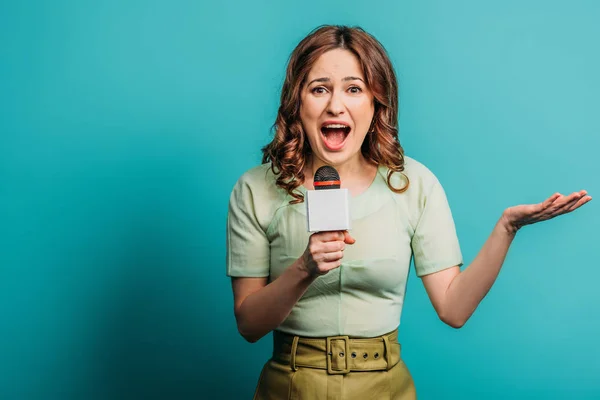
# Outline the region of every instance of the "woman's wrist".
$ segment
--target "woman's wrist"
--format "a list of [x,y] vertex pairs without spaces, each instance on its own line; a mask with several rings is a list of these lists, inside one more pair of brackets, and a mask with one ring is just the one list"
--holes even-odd
[[515,236],[519,229],[519,228],[515,222],[511,219],[509,214],[506,209],[502,215],[500,219],[498,224],[502,229],[504,232],[510,236]]
[[309,262],[308,258],[304,252],[291,266],[299,275],[301,281],[308,280],[312,281],[316,278],[315,274],[311,272],[309,266]]

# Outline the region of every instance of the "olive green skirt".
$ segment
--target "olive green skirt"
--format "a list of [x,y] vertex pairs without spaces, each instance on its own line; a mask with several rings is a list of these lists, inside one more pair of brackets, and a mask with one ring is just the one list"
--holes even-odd
[[414,382],[406,366],[400,356],[400,345],[398,341],[398,332],[396,330],[388,334],[373,338],[350,338],[346,336],[340,336],[325,338],[306,338],[290,335],[275,331],[273,335],[274,345],[273,357],[265,364],[260,376],[253,399],[258,400],[281,400],[285,399],[306,400],[410,400],[416,399]]

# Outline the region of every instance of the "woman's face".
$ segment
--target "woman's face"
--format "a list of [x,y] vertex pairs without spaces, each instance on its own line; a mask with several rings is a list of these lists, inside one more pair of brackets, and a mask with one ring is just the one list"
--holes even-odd
[[323,164],[338,166],[359,160],[361,156],[360,148],[371,125],[374,113],[374,103],[372,94],[365,84],[365,78],[357,57],[349,51],[341,49],[336,49],[327,52],[320,56],[310,71],[301,94],[300,116],[303,128],[311,147],[314,156]]

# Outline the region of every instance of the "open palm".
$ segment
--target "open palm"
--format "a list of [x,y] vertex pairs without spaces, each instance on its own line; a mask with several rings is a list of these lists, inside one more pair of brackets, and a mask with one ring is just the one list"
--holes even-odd
[[568,196],[556,193],[541,203],[535,204],[513,206],[505,210],[504,216],[509,224],[515,231],[523,226],[551,219],[557,216],[571,212],[575,210],[588,202],[592,199],[585,190],[570,194]]

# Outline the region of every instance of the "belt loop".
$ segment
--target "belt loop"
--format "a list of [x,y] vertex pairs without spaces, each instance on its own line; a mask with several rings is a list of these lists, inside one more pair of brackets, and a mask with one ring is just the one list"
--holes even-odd
[[300,336],[294,336],[292,343],[291,350],[291,357],[290,361],[291,367],[293,371],[297,371],[296,362],[296,355],[299,337]]
[[386,366],[386,370],[390,370],[391,368],[391,348],[388,336],[384,334],[383,338],[384,346],[384,356],[387,364]]

